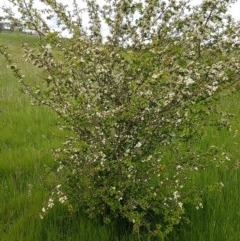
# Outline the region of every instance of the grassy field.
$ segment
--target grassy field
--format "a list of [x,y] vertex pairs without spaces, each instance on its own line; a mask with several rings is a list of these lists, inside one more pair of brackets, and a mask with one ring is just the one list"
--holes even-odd
[[[115,226],[105,226],[96,221],[89,220],[80,214],[69,216],[66,210],[59,206],[52,210],[44,220],[39,219],[39,213],[44,203],[47,199],[48,189],[54,181],[54,173],[51,169],[55,166],[52,149],[59,146],[65,134],[57,128],[57,118],[47,107],[38,107],[30,105],[30,100],[21,90],[21,86],[16,80],[11,72],[6,66],[5,60],[0,55],[0,179],[0,241],[62,241],[133,241],[138,240],[125,232],[124,228],[120,229]],[[240,236],[240,179],[240,173],[237,162],[240,157],[240,134],[238,130],[240,126],[240,93],[221,99],[220,105],[223,110],[232,112],[236,115],[232,120],[232,131],[210,129],[206,130],[204,137],[197,145],[203,150],[208,151],[209,146],[214,144],[220,146],[222,152],[231,152],[232,159],[229,163],[229,169],[220,167],[197,173],[193,181],[201,188],[217,182],[221,182],[225,185],[220,192],[213,192],[204,198],[204,208],[200,210],[193,209],[187,211],[191,222],[178,227],[174,233],[169,237],[169,241],[238,241]],[[27,68],[27,64],[21,59],[21,43],[26,41],[33,45],[36,44],[36,37],[29,35],[23,35],[19,33],[0,33],[0,41],[6,43],[15,57],[19,66],[27,71],[27,78],[39,82],[36,70]]]

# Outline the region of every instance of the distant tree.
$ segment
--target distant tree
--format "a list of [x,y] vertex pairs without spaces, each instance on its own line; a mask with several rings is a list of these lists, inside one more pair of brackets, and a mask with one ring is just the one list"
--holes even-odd
[[0,32],[2,32],[4,28],[4,26],[2,22],[0,22]]
[[[0,49],[20,81],[38,104],[47,105],[59,115],[63,121],[63,128],[68,129],[70,134],[63,147],[56,150],[56,157],[59,162],[57,173],[59,183],[52,193],[47,206],[43,208],[43,214],[57,202],[63,203],[71,210],[81,210],[91,217],[102,217],[105,222],[116,220],[127,222],[138,236],[144,240],[155,236],[162,240],[183,220],[186,205],[192,204],[202,208],[201,196],[194,186],[186,188],[188,180],[196,170],[207,167],[218,159],[216,151],[218,147],[210,147],[207,153],[193,148],[192,144],[195,139],[199,139],[205,126],[219,124],[218,118],[209,119],[208,115],[214,113],[221,119],[221,114],[215,109],[217,97],[226,89],[234,91],[235,83],[239,81],[240,60],[235,51],[239,46],[239,25],[226,12],[233,0],[204,0],[199,6],[192,8],[189,1],[131,0],[106,0],[102,8],[94,0],[85,0],[90,21],[87,26],[83,26],[82,11],[74,1],[74,12],[68,13],[65,6],[54,0],[41,0],[49,7],[43,12],[49,14],[48,18],[55,17],[59,26],[68,31],[70,36],[67,40],[50,28],[43,18],[42,12],[34,7],[33,0],[8,0],[17,7],[22,17],[17,19],[11,9],[5,9],[9,20],[31,29],[37,30],[41,38],[41,44],[35,50],[26,45],[24,47],[26,61],[44,70],[43,81],[36,86],[31,86],[14,63],[4,46]],[[106,34],[102,27],[108,30]],[[219,159],[223,159],[222,152]]]

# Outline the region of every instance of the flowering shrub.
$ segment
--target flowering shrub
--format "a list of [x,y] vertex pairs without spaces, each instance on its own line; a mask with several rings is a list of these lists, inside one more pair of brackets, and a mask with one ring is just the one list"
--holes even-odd
[[[228,6],[234,1],[226,0],[204,1],[197,7],[191,7],[190,1],[126,0],[106,1],[101,7],[93,0],[84,0],[90,23],[84,25],[80,10],[75,1],[73,12],[65,12],[65,7],[54,0],[42,0],[48,7],[44,10],[38,10],[34,8],[33,0],[8,0],[15,5],[22,16],[19,21],[9,9],[5,9],[8,19],[21,26],[36,30],[42,38],[40,48],[31,48],[27,45],[23,46],[25,60],[44,70],[43,82],[36,86],[31,86],[12,60],[6,49],[2,46],[1,51],[8,60],[9,65],[34,99],[35,103],[46,105],[52,108],[63,120],[62,127],[68,129],[71,134],[67,138],[63,148],[56,150],[56,157],[59,162],[58,171],[59,183],[53,191],[47,206],[43,208],[43,214],[58,201],[65,204],[72,210],[82,210],[92,217],[102,217],[106,223],[118,219],[132,224],[133,230],[138,236],[156,237],[163,239],[183,217],[186,203],[192,203],[202,208],[201,197],[194,187],[185,189],[188,178],[199,168],[206,167],[211,160],[215,160],[216,148],[212,147],[208,153],[202,153],[191,146],[193,140],[200,137],[202,129],[209,124],[215,124],[214,119],[206,118],[210,113],[217,112],[215,108],[216,99],[223,90],[228,89],[234,90],[234,85],[239,79],[240,60],[235,53],[239,48],[239,24],[226,14]],[[57,24],[64,30],[68,30],[69,38],[62,38],[58,32],[51,30],[42,16],[43,12],[46,17],[57,19]]]

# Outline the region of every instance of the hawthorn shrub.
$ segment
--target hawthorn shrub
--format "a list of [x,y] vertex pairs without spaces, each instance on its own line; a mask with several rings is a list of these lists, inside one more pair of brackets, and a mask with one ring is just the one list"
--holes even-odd
[[[233,91],[235,84],[239,79],[240,60],[236,53],[239,49],[239,24],[227,12],[228,7],[235,1],[225,0],[205,0],[198,6],[192,7],[190,1],[130,0],[105,1],[101,6],[91,0],[85,0],[86,9],[80,9],[76,1],[73,1],[73,11],[67,11],[65,6],[53,0],[40,0],[46,5],[46,9],[42,10],[35,8],[33,0],[8,0],[17,8],[22,18],[16,18],[10,8],[5,8],[6,18],[16,25],[35,30],[40,36],[40,46],[31,49],[26,43],[23,47],[25,60],[43,70],[42,82],[33,86],[16,66],[6,47],[2,46],[1,51],[16,75],[36,104],[47,105],[58,114],[62,121],[61,127],[70,131],[65,144],[55,152],[59,165],[56,171],[58,184],[54,189],[47,204],[43,209],[42,215],[57,202],[65,203],[71,211],[80,210],[92,217],[100,217],[107,223],[118,219],[130,224],[138,237],[158,237],[161,241],[177,225],[183,220],[186,203],[202,207],[201,192],[194,187],[185,187],[188,181],[199,168],[206,168],[217,160],[217,147],[211,147],[206,154],[192,147],[193,141],[201,137],[203,129],[209,125],[219,125],[222,114],[217,111],[217,98],[227,89]],[[55,18],[60,29],[68,32],[69,38],[62,37],[60,33],[50,28],[46,19]],[[84,10],[90,21],[85,25],[82,16]],[[207,117],[214,112],[215,119]]]

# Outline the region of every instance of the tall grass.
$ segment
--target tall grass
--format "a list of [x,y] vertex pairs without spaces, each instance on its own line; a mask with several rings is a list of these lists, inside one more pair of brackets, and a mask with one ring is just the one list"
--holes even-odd
[[[239,120],[240,116],[240,95],[238,93],[221,99],[219,105],[221,110],[228,111],[234,115],[230,122],[232,127],[230,132],[225,129],[209,128],[205,131],[203,138],[197,143],[194,144],[202,150],[209,151],[210,146],[214,145],[218,146],[221,152],[229,153],[231,157],[227,164],[219,167],[214,166],[206,170],[196,172],[192,182],[202,188],[208,187],[213,190],[203,197],[203,209],[197,211],[195,207],[188,211],[190,219],[190,223],[180,227],[173,234],[169,240],[174,241],[238,241],[240,236],[240,211],[239,207],[240,201],[240,172],[239,168],[240,148],[240,139],[239,132],[240,124]],[[217,191],[213,186],[218,185],[220,190]]]
[[[53,159],[51,155],[51,149],[59,144],[60,134],[56,127],[57,118],[50,111],[43,107],[34,107],[30,105],[30,101],[27,96],[20,92],[21,87],[7,68],[3,58],[1,58],[0,75],[0,170],[0,240],[26,240],[26,238],[21,238],[26,231],[30,232],[29,227],[33,225],[33,220],[40,209],[43,202],[46,196],[46,187],[42,184],[45,177],[45,170],[52,165]],[[2,33],[0,37],[8,44],[10,44],[11,50],[15,55],[16,59],[20,59],[20,39],[23,37],[19,34],[6,34]],[[23,62],[20,67],[25,67]]]
[[[130,234],[127,227],[123,227],[118,224],[106,226],[95,220],[89,220],[80,213],[69,215],[64,207],[56,206],[45,219],[41,220],[39,216],[42,206],[47,199],[48,189],[55,180],[54,172],[52,170],[55,164],[52,154],[52,149],[59,146],[65,136],[57,127],[57,118],[47,107],[31,106],[29,97],[21,92],[21,86],[15,79],[10,70],[7,69],[4,59],[0,56],[0,178],[0,241],[61,241],[133,241],[138,240]],[[231,121],[233,126],[231,133],[225,130],[207,129],[203,138],[194,146],[208,152],[210,145],[219,145],[222,152],[230,152],[233,159],[228,164],[228,168],[220,167],[197,172],[192,181],[200,187],[205,187],[221,182],[225,185],[219,192],[213,191],[203,197],[204,203],[203,209],[197,211],[195,207],[187,208],[187,213],[191,222],[177,227],[168,240],[173,241],[238,241],[240,236],[240,193],[238,161],[240,154],[240,134],[238,130],[240,126],[239,122],[240,114],[240,95],[236,94],[229,97],[224,97],[220,102],[221,109],[232,112],[236,115]],[[37,70],[28,68],[21,56],[21,43],[26,41],[33,45],[37,44],[37,37],[15,33],[4,33],[0,33],[0,40],[7,44],[21,68],[27,70],[27,77],[32,81],[37,81]]]

